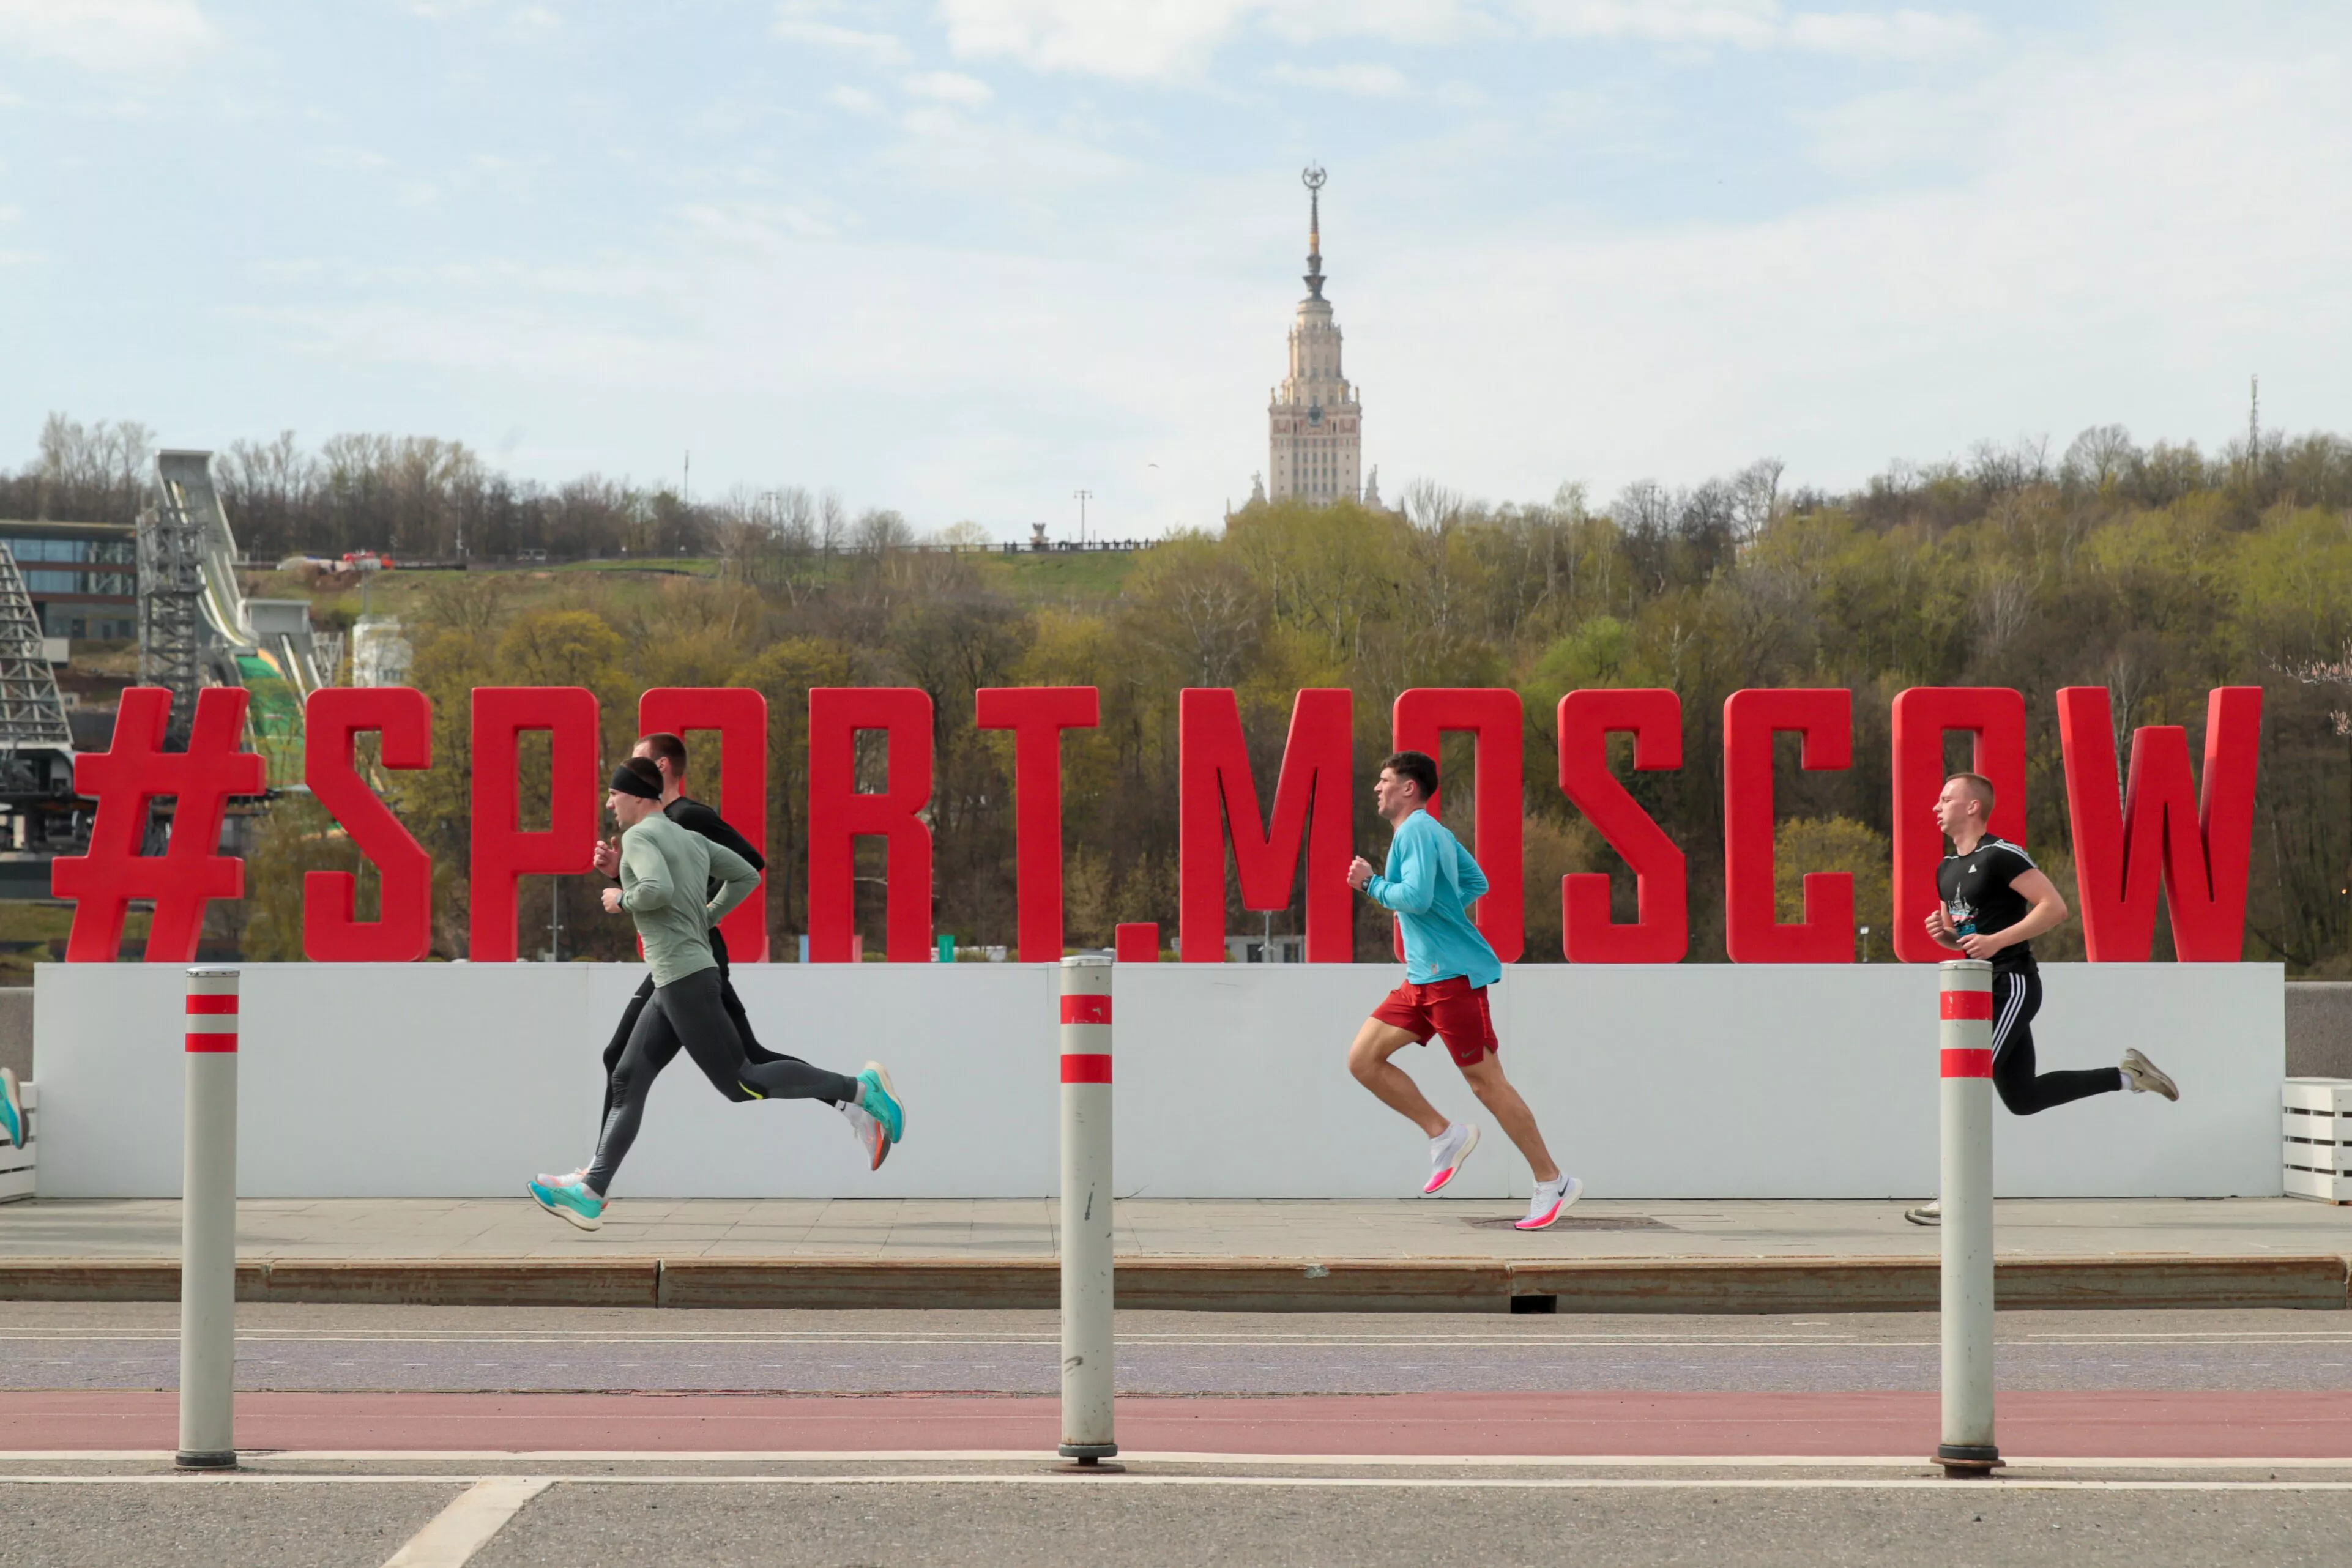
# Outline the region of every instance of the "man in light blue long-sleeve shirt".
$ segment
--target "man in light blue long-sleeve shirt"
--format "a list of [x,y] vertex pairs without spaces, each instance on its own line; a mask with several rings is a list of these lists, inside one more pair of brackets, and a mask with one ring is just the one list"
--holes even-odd
[[1503,975],[1499,958],[1468,915],[1468,906],[1489,889],[1487,880],[1460,842],[1424,809],[1436,791],[1437,764],[1425,753],[1401,750],[1386,759],[1374,791],[1377,810],[1394,828],[1386,865],[1379,873],[1360,856],[1350,865],[1349,884],[1399,916],[1407,964],[1406,980],[1367,1019],[1349,1051],[1349,1071],[1375,1095],[1421,1127],[1431,1141],[1432,1173],[1423,1191],[1432,1195],[1448,1185],[1479,1139],[1475,1124],[1449,1124],[1391,1058],[1401,1049],[1441,1036],[1467,1082],[1528,1160],[1537,1183],[1531,1208],[1517,1228],[1546,1228],[1581,1196],[1581,1182],[1561,1171],[1549,1153],[1530,1110],[1502,1071],[1486,992]]

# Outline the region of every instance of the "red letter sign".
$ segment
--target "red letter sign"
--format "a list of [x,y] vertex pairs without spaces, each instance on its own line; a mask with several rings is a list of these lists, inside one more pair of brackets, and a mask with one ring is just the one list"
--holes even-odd
[[1351,894],[1345,879],[1352,845],[1351,693],[1345,689],[1305,689],[1297,694],[1269,828],[1261,831],[1259,808],[1234,693],[1228,688],[1186,688],[1180,693],[1180,950],[1187,963],[1221,962],[1224,956],[1224,854],[1227,825],[1245,909],[1286,909],[1303,844],[1306,853],[1306,956],[1308,962],[1342,963],[1352,961]]
[[[1471,854],[1489,881],[1489,893],[1477,901],[1475,922],[1502,963],[1517,962],[1524,949],[1523,703],[1517,692],[1509,688],[1413,688],[1399,695],[1392,710],[1392,749],[1416,749],[1438,758],[1443,733],[1467,731],[1475,736],[1474,841]],[[1439,817],[1442,787],[1424,808],[1433,819]]]
[[1061,789],[1061,731],[1074,727],[1092,728],[1099,722],[1098,691],[1094,687],[982,688],[975,693],[977,728],[1013,730],[1015,739],[1016,873],[1019,959],[1024,962],[1057,962],[1063,955],[1063,834]]
[[[684,737],[691,731],[717,731],[719,737],[720,792],[718,807],[720,816],[764,856],[767,847],[767,708],[764,696],[753,688],[654,688],[641,695],[638,717],[639,736],[667,732]],[[763,963],[769,951],[766,915],[768,879],[763,875],[758,886],[719,924],[732,963]]]
[[[919,814],[929,803],[933,777],[933,706],[929,695],[917,688],[813,688],[809,695],[809,851],[808,883],[810,955],[814,962],[851,961],[855,926],[854,848],[857,836],[879,836],[887,840],[887,952],[891,962],[925,962],[932,957],[932,839]],[[856,738],[858,731],[879,730],[887,733],[887,787],[879,793],[856,790]]]
[[1559,778],[1561,789],[1636,874],[1637,921],[1631,925],[1612,924],[1609,875],[1581,873],[1562,878],[1564,956],[1576,963],[1675,963],[1685,956],[1687,946],[1687,890],[1685,855],[1608,768],[1607,736],[1616,730],[1633,734],[1635,770],[1676,770],[1683,765],[1682,718],[1678,695],[1670,689],[1578,690],[1562,697],[1558,708]]
[[1898,958],[1914,962],[1940,962],[1953,954],[1926,935],[1925,920],[1940,904],[1935,876],[1945,845],[1933,810],[1947,773],[1944,736],[1957,730],[1974,734],[1973,770],[1992,781],[1996,800],[1989,824],[1991,832],[2022,848],[2026,831],[2025,705],[2021,693],[2007,688],[1911,688],[1897,695],[1892,706],[1893,790],[1893,945]]
[[[265,762],[258,755],[240,749],[249,693],[238,687],[210,687],[197,693],[186,752],[164,752],[172,697],[163,687],[132,687],[121,694],[110,749],[75,758],[75,789],[96,802],[87,854],[56,859],[52,866],[52,893],[77,901],[66,954],[68,962],[113,962],[118,954],[130,901],[139,898],[154,902],[144,960],[185,964],[194,960],[207,901],[241,898],[243,861],[219,853],[226,801],[231,795],[261,795],[266,786]],[[176,797],[169,839],[162,855],[142,853],[152,800]]]
[[[469,954],[475,962],[514,962],[518,956],[518,879],[524,874],[567,875],[592,870],[604,782],[598,776],[599,714],[595,696],[584,687],[480,687],[471,693],[472,798]],[[528,832],[520,829],[519,736],[530,729],[551,732],[550,828]]]
[[1809,873],[1802,878],[1804,921],[1790,925],[1777,923],[1775,910],[1773,735],[1796,730],[1803,736],[1800,767],[1807,770],[1838,770],[1850,767],[1852,693],[1842,688],[1741,690],[1727,699],[1725,713],[1726,946],[1731,960],[1742,963],[1852,963],[1854,959],[1853,887],[1851,873]]
[[425,693],[410,687],[319,688],[305,703],[305,781],[317,800],[378,871],[380,915],[373,923],[355,920],[358,877],[351,872],[311,871],[304,881],[303,940],[305,956],[312,962],[415,962],[430,952],[431,858],[356,771],[353,752],[359,731],[381,731],[380,762],[388,769],[423,769],[431,765],[430,704]]
[[2191,773],[2183,727],[2143,726],[2133,735],[2127,800],[2119,801],[2108,692],[2102,686],[2061,689],[2057,702],[2087,958],[2094,962],[2147,961],[2152,948],[2158,883],[2162,884],[2179,959],[2232,963],[2242,956],[2258,752],[2262,689],[2249,686],[2213,689],[2209,697],[2201,799]]

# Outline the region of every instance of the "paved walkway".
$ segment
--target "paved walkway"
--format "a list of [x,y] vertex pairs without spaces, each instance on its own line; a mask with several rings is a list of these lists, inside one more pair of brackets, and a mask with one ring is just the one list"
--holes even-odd
[[[520,1199],[247,1200],[240,1206],[239,1254],[251,1260],[570,1259],[638,1258],[885,1262],[919,1259],[1003,1262],[1052,1259],[1056,1246],[1054,1200],[618,1200],[601,1232],[580,1233]],[[1139,1259],[1455,1260],[1936,1258],[1938,1232],[1905,1222],[1900,1203],[1842,1201],[1589,1201],[1548,1232],[1521,1233],[1509,1227],[1517,1207],[1492,1201],[1134,1200],[1116,1206],[1118,1252]],[[2352,1210],[2296,1199],[2009,1200],[1998,1206],[1997,1238],[2003,1257],[2244,1257],[2352,1255]],[[64,1200],[0,1206],[0,1259],[176,1259],[180,1243],[179,1205],[170,1200]]]

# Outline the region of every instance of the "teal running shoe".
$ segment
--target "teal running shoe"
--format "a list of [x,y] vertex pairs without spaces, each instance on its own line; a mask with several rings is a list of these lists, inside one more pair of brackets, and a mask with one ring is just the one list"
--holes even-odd
[[12,1070],[0,1067],[0,1138],[4,1138],[7,1146],[25,1146],[25,1118],[17,1080]]
[[887,1070],[878,1062],[869,1061],[856,1080],[861,1084],[860,1108],[880,1124],[890,1143],[894,1145],[903,1138],[903,1107],[896,1096]]
[[543,1209],[584,1230],[594,1231],[602,1227],[605,1201],[588,1191],[583,1184],[575,1181],[550,1186],[535,1181],[526,1185],[530,1195]]

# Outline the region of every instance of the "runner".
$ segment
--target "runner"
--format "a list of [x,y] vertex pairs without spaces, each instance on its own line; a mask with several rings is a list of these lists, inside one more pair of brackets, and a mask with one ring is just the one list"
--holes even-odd
[[1486,990],[1502,977],[1497,956],[1465,914],[1465,906],[1487,891],[1488,882],[1457,840],[1423,809],[1437,787],[1437,764],[1427,754],[1402,750],[1386,758],[1374,790],[1377,811],[1394,826],[1384,873],[1359,856],[1349,869],[1349,884],[1399,916],[1406,958],[1406,980],[1366,1020],[1350,1049],[1349,1065],[1353,1075],[1384,1103],[1420,1126],[1430,1140],[1432,1174],[1422,1191],[1433,1195],[1450,1184],[1479,1140],[1478,1126],[1448,1123],[1391,1058],[1398,1051],[1441,1035],[1464,1077],[1527,1159],[1537,1182],[1531,1207],[1517,1229],[1547,1228],[1581,1196],[1582,1182],[1559,1171],[1546,1147],[1531,1112],[1500,1068]]
[[[758,884],[759,873],[731,850],[680,828],[662,812],[663,776],[652,761],[633,757],[612,776],[606,806],[622,827],[620,887],[603,894],[606,913],[630,912],[635,921],[654,984],[653,997],[642,1009],[614,1071],[613,1102],[593,1161],[580,1180],[551,1185],[543,1179],[527,1184],[531,1197],[543,1207],[585,1230],[599,1228],[612,1179],[637,1134],[646,1097],[659,1067],[682,1048],[730,1102],[806,1097],[856,1103],[882,1124],[894,1144],[903,1133],[903,1113],[885,1070],[874,1062],[854,1079],[792,1059],[751,1063],[721,1000],[721,987],[709,929]],[[715,898],[706,894],[713,876],[722,885]]]
[[[2004,1105],[2014,1114],[2030,1115],[2084,1098],[2126,1088],[2178,1101],[2178,1086],[2137,1049],[2126,1049],[2119,1067],[2038,1072],[2031,1024],[2042,1002],[2042,984],[2031,943],[2070,917],[2064,898],[2022,848],[1990,833],[1987,823],[1995,800],[1992,784],[1979,774],[1961,773],[1949,776],[1934,808],[1939,827],[1954,848],[1937,867],[1939,906],[1926,917],[1926,930],[1939,945],[1992,963],[1992,1082]],[[1940,1200],[1906,1210],[1906,1218],[1922,1226],[1940,1223]]]
[[[662,774],[662,811],[674,822],[734,852],[757,871],[764,871],[764,858],[711,807],[691,798],[687,785],[688,751],[681,737],[659,731],[640,738],[631,755],[652,761]],[[747,1060],[756,1063],[801,1060],[770,1051],[757,1040],[745,1009],[731,983],[730,958],[722,932],[713,926],[708,936],[720,976],[722,1002],[741,1040]],[[598,1138],[614,1103],[614,1072],[641,1010],[654,992],[650,974],[640,985],[604,1051],[603,1065],[605,1093],[597,1125]],[[878,1123],[853,1100],[836,1104],[873,1170],[879,1168],[892,1146]],[[593,855],[596,871],[617,881],[619,873],[619,840],[601,840]],[[581,1181],[588,1168],[584,1165],[567,1174],[540,1176],[542,1185],[552,1186]],[[656,1075],[667,1065],[667,1058],[650,1065]]]

